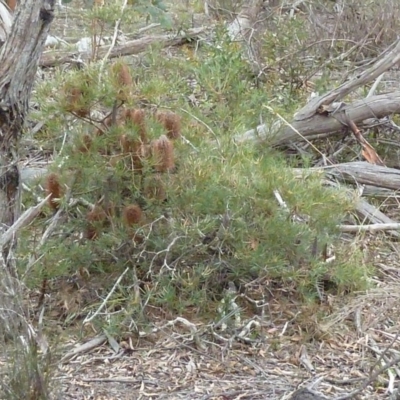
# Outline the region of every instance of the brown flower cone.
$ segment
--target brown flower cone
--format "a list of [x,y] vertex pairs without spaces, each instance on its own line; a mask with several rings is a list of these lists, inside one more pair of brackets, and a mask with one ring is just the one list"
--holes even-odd
[[81,117],[85,117],[89,115],[90,109],[84,104],[83,91],[78,87],[70,87],[65,89],[66,95],[66,105],[65,107],[66,111],[73,113]]
[[123,210],[123,219],[124,223],[128,226],[132,226],[139,223],[142,219],[143,213],[140,207],[139,206],[135,204],[130,204],[132,205],[127,205]]
[[122,134],[120,137],[120,142],[121,148],[123,153],[129,153],[133,151],[133,147],[134,143],[133,139],[131,138],[126,134]]
[[177,139],[181,137],[181,120],[180,116],[172,112],[168,111],[165,112],[160,111],[156,112],[156,120],[163,125],[166,130],[168,139]]
[[85,235],[87,239],[92,240],[96,239],[98,236],[102,228],[101,223],[106,221],[107,215],[103,208],[97,205],[93,208],[93,210],[87,213],[86,219],[88,223],[88,224]]
[[129,67],[124,63],[120,62],[113,65],[112,71],[116,78],[117,83],[120,88],[119,93],[118,91],[117,99],[123,101],[127,101],[130,96],[131,89],[133,85],[133,82]]
[[167,136],[163,135],[160,138],[152,142],[151,147],[152,154],[155,160],[155,164],[154,167],[157,172],[168,172],[173,170],[175,166],[174,155],[174,150],[173,143],[169,140]]
[[137,171],[141,172],[143,168],[142,157],[142,151],[141,149],[142,145],[139,141],[132,138],[125,134],[123,134],[120,138],[121,149],[124,154],[130,154],[132,162],[132,168]]
[[47,176],[46,183],[46,191],[47,195],[51,195],[50,196],[48,200],[48,203],[51,208],[56,211],[59,207],[59,203],[55,199],[60,199],[62,194],[62,190],[61,185],[59,180],[59,176],[55,173],[51,173],[51,174]]
[[155,175],[147,179],[144,185],[144,188],[143,193],[146,198],[156,200],[162,202],[167,199],[165,185],[160,175],[159,174],[155,174]]
[[136,127],[137,127],[140,138],[143,143],[147,143],[148,142],[146,125],[145,122],[145,111],[141,109],[129,109],[125,110],[125,116],[126,122],[130,122],[131,123]]

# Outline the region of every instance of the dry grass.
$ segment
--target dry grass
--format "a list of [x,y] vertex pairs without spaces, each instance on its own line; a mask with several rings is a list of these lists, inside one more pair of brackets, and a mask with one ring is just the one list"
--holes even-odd
[[[366,58],[369,59],[376,56],[384,50],[396,40],[400,25],[400,10],[396,0],[390,0],[383,2],[372,0],[362,2],[359,0],[349,0],[344,3],[343,7],[340,7],[339,3],[332,3],[327,5],[325,2],[308,14],[310,22],[310,28],[320,43],[317,47],[328,55],[332,49],[337,48],[336,52],[352,50],[351,59],[356,61],[360,61]],[[346,56],[346,61],[350,58]]]

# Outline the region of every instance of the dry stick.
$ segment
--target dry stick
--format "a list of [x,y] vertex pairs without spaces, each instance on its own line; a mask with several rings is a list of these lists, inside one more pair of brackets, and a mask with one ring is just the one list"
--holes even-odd
[[393,50],[389,51],[386,55],[382,55],[381,58],[376,61],[373,66],[363,72],[356,78],[344,83],[337,88],[320,97],[314,99],[295,115],[295,120],[300,121],[310,118],[315,114],[317,109],[322,105],[330,104],[335,101],[338,101],[362,85],[376,79],[377,78],[386,71],[395,65],[400,61],[400,38]]
[[[64,210],[61,206],[57,211],[55,215],[54,215],[50,224],[47,228],[42,237],[39,243],[37,250],[41,248],[56,227],[61,218],[61,216]],[[22,280],[27,276],[31,269],[42,256],[43,258],[43,254],[37,258],[33,255],[30,256],[29,262],[24,274],[23,274]],[[65,196],[65,198],[69,201],[71,194],[73,184],[76,178],[76,175],[74,175],[69,188]]]
[[125,9],[127,5],[127,0],[124,0],[124,2],[122,5],[119,19],[116,22],[114,28],[114,32],[111,44],[107,52],[103,58],[101,62],[99,76],[99,82],[101,82],[102,73],[104,68],[104,66],[109,57],[111,53],[111,52],[115,46],[119,28],[120,26],[122,17]]
[[0,241],[0,249],[1,249],[10,242],[20,229],[30,224],[39,213],[46,204],[51,195],[50,194],[38,204],[36,206],[32,207],[24,212],[12,226],[1,236]]
[[70,352],[64,355],[60,361],[62,363],[77,355],[81,353],[84,353],[93,349],[101,345],[105,342],[106,342],[107,338],[105,335],[101,335],[97,337],[96,337],[88,342],[81,345],[76,348]]
[[400,229],[400,223],[384,223],[380,224],[358,225],[339,225],[338,227],[341,232],[367,232],[365,231],[371,232],[384,231],[391,230]]
[[113,382],[117,383],[136,384],[143,384],[141,383],[149,384],[157,386],[159,386],[159,383],[155,381],[139,379],[135,379],[123,377],[113,377],[109,378],[86,378],[80,379],[81,381],[86,382]]
[[374,369],[384,357],[388,351],[392,348],[394,344],[397,340],[399,336],[399,332],[397,332],[392,339],[392,340],[389,344],[384,350],[381,354],[379,358],[377,359],[375,363],[371,368],[371,373]]
[[346,400],[351,398],[365,390],[369,384],[373,383],[381,373],[400,362],[400,356],[399,356],[394,359],[379,369],[368,378],[361,387],[345,395],[338,397],[337,397],[333,400]]
[[[198,28],[188,29],[188,30],[176,35],[161,35],[145,36],[139,39],[129,41],[120,45],[112,47],[108,45],[98,47],[98,54],[101,58],[108,54],[108,58],[113,58],[141,53],[149,48],[152,44],[161,44],[163,47],[181,45],[197,38],[199,35],[208,31],[211,27],[200,27]],[[42,54],[39,64],[42,67],[49,67],[67,63],[74,62],[75,58],[81,54],[77,51],[68,52],[66,51],[54,51]]]
[[131,268],[127,267],[124,271],[119,277],[110,291],[102,303],[96,311],[92,316],[88,317],[87,316],[83,322],[83,325],[93,320],[101,311],[105,306],[107,303],[107,302],[113,293],[116,289],[116,288],[121,281],[122,279],[129,270]]

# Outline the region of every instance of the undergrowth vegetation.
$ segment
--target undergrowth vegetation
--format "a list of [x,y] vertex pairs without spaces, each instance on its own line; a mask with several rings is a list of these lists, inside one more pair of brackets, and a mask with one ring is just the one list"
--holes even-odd
[[[240,291],[247,294],[255,283],[289,288],[299,300],[316,301],[321,286],[337,295],[367,288],[369,267],[363,263],[357,250],[349,253],[340,245],[337,226],[353,208],[352,199],[340,190],[322,186],[319,176],[296,174],[283,154],[269,147],[267,142],[262,146],[235,143],[235,135],[256,126],[260,120],[271,124],[275,117],[262,105],[268,105],[288,119],[308,95],[296,81],[301,66],[296,64],[280,75],[278,64],[271,69],[271,82],[260,84],[255,78],[238,45],[231,42],[221,24],[217,30],[215,43],[186,44],[180,49],[165,50],[154,46],[139,58],[129,57],[106,63],[92,61],[82,70],[57,70],[37,87],[34,100],[41,106],[30,117],[47,122],[36,138],[43,147],[55,155],[50,175],[23,197],[27,207],[48,192],[51,196],[46,213],[24,232],[20,245],[20,267],[24,274],[28,255],[35,253],[36,262],[31,263],[25,279],[29,286],[39,288],[44,282],[74,276],[76,289],[97,283],[91,301],[80,300],[68,289],[61,303],[68,321],[80,315],[95,311],[118,277],[124,273],[124,278],[107,303],[104,312],[114,312],[112,318],[95,320],[98,325],[120,326],[126,315],[136,315],[136,325],[147,324],[151,310],[215,318],[219,303],[232,283]],[[283,27],[280,34],[268,34],[263,45],[272,59],[288,57],[291,45]],[[38,243],[52,216],[58,211],[61,222],[43,244]],[[336,245],[336,261],[326,264],[326,249]],[[288,21],[287,28],[301,32],[301,24]],[[287,208],[278,203],[275,190],[282,196]]]

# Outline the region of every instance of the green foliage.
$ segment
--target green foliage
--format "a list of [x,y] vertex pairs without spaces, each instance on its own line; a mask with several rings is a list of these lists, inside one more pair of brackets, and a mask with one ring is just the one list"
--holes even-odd
[[279,25],[279,29],[267,29],[262,39],[262,51],[266,56],[265,64],[271,69],[270,79],[275,82],[273,86],[274,94],[274,100],[282,106],[293,107],[294,102],[297,108],[297,103],[301,98],[302,94],[300,90],[304,80],[310,73],[304,54],[304,47],[308,37],[304,22],[301,18],[280,18],[278,17],[274,19],[274,24]]

